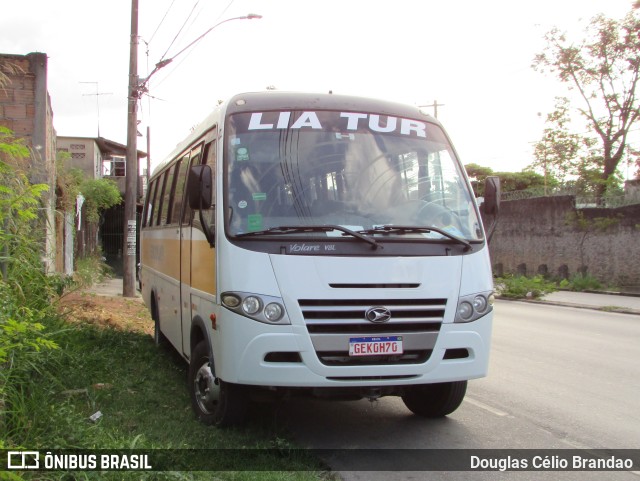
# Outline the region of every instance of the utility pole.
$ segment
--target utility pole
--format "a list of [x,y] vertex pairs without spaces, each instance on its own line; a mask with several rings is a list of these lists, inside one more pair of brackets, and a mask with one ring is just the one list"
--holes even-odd
[[137,105],[139,94],[139,83],[137,70],[138,42],[138,0],[132,0],[131,21],[130,56],[128,93],[127,144],[126,162],[124,228],[125,233],[123,247],[123,297],[135,297],[136,291],[136,263],[137,241],[137,225],[136,212],[138,173],[137,140]]
[[147,147],[146,178],[146,188],[148,191],[150,183],[151,167],[151,149],[150,128],[148,125],[146,130],[147,140]]
[[[170,63],[179,55],[191,47],[218,26],[233,20],[252,19],[263,18],[259,15],[253,14],[227,19],[217,23],[202,34],[172,57],[159,61],[149,75],[141,83],[137,73],[138,37],[138,0],[132,0],[129,80],[128,93],[127,153],[126,172],[125,210],[124,230],[126,234],[123,247],[124,256],[123,261],[123,297],[134,297],[136,292],[137,223],[136,214],[137,188],[139,173],[137,150],[137,103],[142,94],[148,93],[148,83],[150,79],[156,72]],[[148,165],[147,175],[149,175],[149,163]]]
[[425,105],[421,105],[418,107],[422,108],[429,107],[433,107],[434,109],[434,116],[437,120],[438,116],[438,107],[440,106],[444,106],[444,104],[438,104],[437,100],[434,100],[433,104]]

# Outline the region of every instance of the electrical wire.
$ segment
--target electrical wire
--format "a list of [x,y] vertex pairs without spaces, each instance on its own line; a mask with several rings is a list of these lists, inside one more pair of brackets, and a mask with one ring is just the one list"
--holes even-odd
[[[158,87],[174,73],[179,68],[182,63],[186,61],[193,51],[193,49],[184,55],[179,62],[173,65],[173,69],[167,72],[166,75],[156,82],[155,86]],[[231,0],[227,5],[220,13],[215,20],[218,20],[224,16],[227,11],[233,4],[235,0]],[[198,1],[185,21],[185,25],[193,13],[193,11],[199,2],[199,0]],[[167,54],[166,51],[161,60],[162,61]],[[171,48],[171,44],[167,50],[167,51]],[[184,23],[181,29],[184,28]],[[201,12],[197,14],[200,15]]]
[[147,45],[149,45],[164,22],[173,6],[175,4],[175,0],[172,0],[172,1],[166,12],[147,43],[146,41]]
[[169,51],[180,35],[185,26],[193,14],[194,11],[198,5],[200,1],[201,0],[198,0],[194,5],[191,10],[191,11],[185,20],[177,33],[165,52],[162,56],[160,60],[160,61],[164,60],[167,55]]

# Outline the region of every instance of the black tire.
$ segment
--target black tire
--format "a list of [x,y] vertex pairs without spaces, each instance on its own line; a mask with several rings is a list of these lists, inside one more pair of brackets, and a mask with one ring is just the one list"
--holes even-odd
[[467,385],[467,381],[458,381],[456,382],[441,383],[417,386],[409,390],[402,395],[402,399],[408,409],[418,416],[433,418],[443,417],[455,411],[460,405],[465,397]]
[[163,348],[168,346],[168,341],[166,337],[162,332],[160,328],[160,323],[158,311],[156,302],[154,300],[152,303],[152,318],[154,321],[154,342],[157,347],[161,347]]
[[225,382],[215,376],[215,369],[211,360],[207,343],[203,340],[198,343],[193,350],[189,366],[188,381],[192,407],[199,421],[207,425],[213,425],[219,427],[226,427],[240,424],[244,421],[247,411],[249,400],[246,389],[242,386]]

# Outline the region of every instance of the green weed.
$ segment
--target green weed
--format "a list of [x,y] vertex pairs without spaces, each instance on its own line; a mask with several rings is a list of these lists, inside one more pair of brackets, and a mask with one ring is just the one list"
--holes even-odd
[[573,276],[567,281],[560,284],[562,287],[572,291],[600,290],[604,287],[602,283],[597,279],[590,275],[577,274]]
[[[260,466],[261,471],[156,473],[124,472],[110,473],[47,473],[47,479],[83,479],[79,474],[89,479],[165,479],[278,480],[295,479],[310,480],[327,479],[331,476],[317,459],[304,455],[286,459],[270,453],[269,449],[287,449],[292,448],[283,429],[273,425],[263,412],[256,412],[247,426],[223,430],[205,426],[198,422],[193,415],[186,386],[186,363],[173,351],[166,349],[159,352],[149,335],[88,324],[72,325],[52,320],[48,327],[60,349],[47,352],[22,386],[24,404],[20,409],[23,419],[30,420],[10,430],[7,446],[24,446],[30,449],[139,449],[143,450],[232,449],[233,456],[243,456],[242,451],[258,449],[259,460],[255,459],[256,451],[250,451],[252,466]],[[99,410],[103,416],[93,423],[89,418]],[[25,473],[26,479],[41,479],[41,475]],[[243,465],[243,459],[230,460],[233,465]]]
[[535,299],[556,290],[556,284],[539,275],[534,277],[518,276],[507,275],[496,279],[496,289],[500,296],[513,299],[522,299],[526,298]]

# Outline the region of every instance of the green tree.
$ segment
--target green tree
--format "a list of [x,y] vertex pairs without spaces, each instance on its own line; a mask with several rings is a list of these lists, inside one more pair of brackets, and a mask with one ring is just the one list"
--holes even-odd
[[597,198],[601,199],[610,183],[625,152],[629,132],[640,116],[640,104],[635,94],[640,68],[640,18],[633,10],[620,20],[610,19],[602,15],[594,17],[586,26],[583,39],[578,42],[570,41],[566,34],[555,27],[544,36],[548,46],[534,58],[533,68],[542,72],[550,71],[571,89],[576,90],[581,101],[578,111],[587,121],[587,127],[597,135],[599,154],[589,159],[598,166],[597,184],[593,187]]
[[501,182],[501,191],[506,192],[526,190],[540,190],[544,185],[544,177],[530,169],[526,169],[520,172],[495,172],[489,167],[485,167],[474,163],[464,165],[467,173],[473,184],[478,196],[484,195],[484,182],[487,176],[496,176],[500,178]]
[[554,111],[547,115],[542,139],[534,145],[534,156],[535,160],[530,167],[543,172],[545,183],[545,191],[550,178],[555,179],[561,182],[565,182],[572,176],[576,176],[580,159],[579,155],[585,146],[586,139],[579,135],[570,132],[568,127],[570,123],[570,108],[569,99],[562,97],[557,97]]
[[77,195],[82,195],[85,199],[84,208],[88,220],[94,223],[98,222],[103,211],[119,204],[122,200],[117,184],[110,179],[89,179],[81,169],[66,167],[69,159],[69,153],[59,151],[57,160],[58,164],[58,175],[57,184],[59,192],[58,199],[59,208],[65,211],[71,211],[75,208]]
[[545,181],[543,176],[531,170],[526,169],[520,172],[498,172],[493,175],[500,177],[501,183],[501,190],[505,192],[521,191],[526,190],[534,190],[543,194]]
[[481,197],[484,195],[484,180],[489,176],[493,175],[493,171],[491,168],[478,165],[474,163],[469,163],[464,166],[468,176],[471,182],[474,192],[476,196]]

